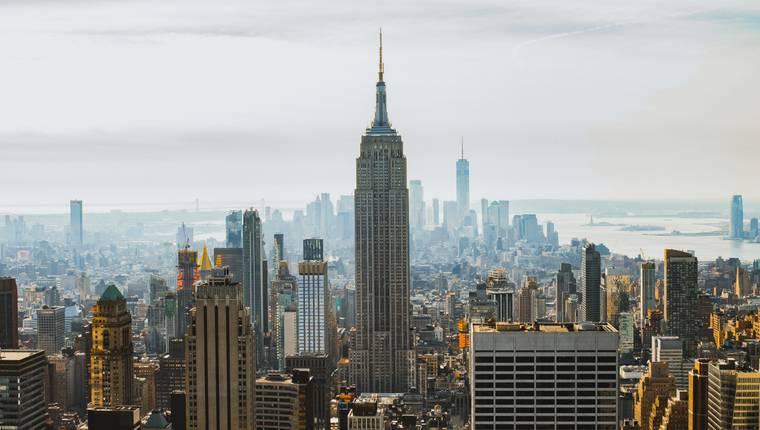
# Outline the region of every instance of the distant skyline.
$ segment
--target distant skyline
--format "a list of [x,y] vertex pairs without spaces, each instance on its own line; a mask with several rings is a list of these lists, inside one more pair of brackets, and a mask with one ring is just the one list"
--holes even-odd
[[0,48],[5,53],[0,78],[0,183],[4,183],[0,213],[8,206],[51,205],[66,208],[70,199],[83,199],[85,208],[132,203],[207,202],[308,201],[319,193],[351,194],[360,137],[373,116],[378,26],[383,26],[390,120],[404,137],[409,179],[421,179],[427,199],[455,200],[455,164],[460,155],[460,136],[464,136],[464,155],[470,162],[470,201],[480,199],[707,199],[725,202],[726,212],[732,194],[743,194],[748,213],[759,198],[757,166],[760,161],[760,85],[756,85],[760,58],[754,54],[760,40],[760,3],[748,1],[557,1],[387,2],[368,5],[342,0],[315,7],[313,2],[294,0],[258,4],[240,0],[220,4],[201,0],[33,2],[10,0],[0,3]]

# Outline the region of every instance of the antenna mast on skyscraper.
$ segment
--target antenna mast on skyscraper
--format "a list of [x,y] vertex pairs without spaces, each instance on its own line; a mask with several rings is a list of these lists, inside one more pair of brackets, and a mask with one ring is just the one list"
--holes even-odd
[[382,28],[380,28],[379,35],[379,71],[378,75],[379,77],[379,81],[383,81],[384,69],[383,58],[382,37]]
[[461,159],[464,159],[463,144],[463,136],[461,136]]

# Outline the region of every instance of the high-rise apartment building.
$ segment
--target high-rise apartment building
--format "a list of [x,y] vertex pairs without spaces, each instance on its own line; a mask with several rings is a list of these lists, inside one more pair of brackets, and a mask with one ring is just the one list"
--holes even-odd
[[732,198],[730,207],[729,236],[732,239],[743,239],[744,237],[743,216],[744,218],[743,209],[743,201],[741,195],[734,195]]
[[46,369],[48,365],[44,351],[3,349],[0,353],[0,428],[14,430],[40,430],[48,428],[47,423],[48,415],[45,394],[45,379]]
[[657,428],[654,429],[650,427],[650,419],[653,409],[660,408],[655,415],[660,420],[668,399],[676,394],[676,387],[674,378],[670,374],[668,368],[668,364],[664,362],[655,362],[649,361],[647,372],[642,375],[634,393],[634,419],[639,422],[641,430],[660,430]]
[[330,333],[328,333],[327,323],[329,310],[327,264],[322,257],[321,252],[317,253],[309,252],[309,249],[322,249],[322,239],[304,239],[304,260],[299,263],[298,267],[299,271],[297,315],[298,354],[325,354],[329,352]]
[[168,353],[164,354],[159,357],[159,368],[156,377],[156,404],[158,408],[171,409],[171,392],[179,390],[185,391],[185,374],[186,370],[184,340],[176,338],[168,340]]
[[234,283],[223,269],[216,269],[210,278],[196,287],[195,307],[191,311],[190,325],[186,339],[186,361],[187,377],[186,381],[188,426],[189,430],[222,429],[253,429],[255,365],[254,340],[250,312],[245,306],[243,291],[240,284]]
[[420,180],[411,180],[409,183],[410,201],[409,205],[410,211],[410,219],[411,227],[415,229],[422,229],[425,225],[425,212],[424,191],[422,183]]
[[707,426],[708,388],[709,370],[710,360],[706,358],[700,358],[695,361],[693,369],[689,372],[688,397],[688,430],[707,430]]
[[70,200],[70,243],[72,247],[76,249],[81,248],[84,242],[83,223],[83,209],[81,200]]
[[520,322],[530,323],[543,316],[536,313],[536,304],[539,294],[538,285],[536,279],[532,277],[528,277],[525,281],[524,284],[517,293],[517,317]]
[[648,261],[641,263],[640,270],[639,286],[640,288],[640,322],[643,327],[643,321],[646,321],[648,311],[653,311],[657,309],[655,297],[656,281],[656,266],[654,261]]
[[580,288],[579,292],[580,296],[579,317],[581,321],[587,321],[598,322],[601,318],[601,257],[594,244],[589,244],[584,248],[581,261]]
[[226,248],[242,248],[242,230],[243,226],[242,219],[242,211],[238,210],[233,210],[225,217],[226,233]]
[[376,108],[374,120],[361,139],[360,153],[356,162],[355,216],[355,253],[357,320],[355,348],[349,352],[350,366],[350,379],[360,392],[406,392],[414,382],[415,352],[411,325],[409,239],[409,193],[407,188],[406,163],[401,136],[392,128],[388,117],[381,42],[378,81],[376,87]]
[[566,324],[526,324],[495,323],[491,324],[473,324],[470,331],[469,370],[471,392],[471,426],[472,430],[512,428],[578,428],[615,429],[617,420],[618,360],[617,352],[618,334],[613,325],[600,323]]
[[688,386],[688,378],[689,366],[685,363],[683,355],[683,343],[681,339],[675,336],[652,336],[652,361],[657,362],[664,362],[668,364],[670,374],[675,378],[677,388],[685,390]]
[[470,208],[469,177],[469,161],[464,158],[463,147],[462,143],[462,149],[461,158],[456,161],[456,197],[458,212],[458,216],[460,220],[469,212]]
[[744,371],[740,370],[734,360],[730,359],[727,361],[713,362],[709,364],[708,379],[708,407],[707,428],[711,430],[734,429],[758,429],[760,397],[760,372]]
[[670,249],[666,249],[664,253],[664,312],[665,334],[680,337],[684,342],[684,348],[688,355],[695,349],[697,331],[696,316],[698,293],[698,259],[689,253]]
[[14,278],[4,277],[0,277],[0,349],[16,349],[19,347],[18,324],[18,291],[16,282]]
[[571,267],[570,263],[561,263],[560,268],[556,276],[556,322],[565,322],[566,318],[565,313],[565,308],[564,304],[569,297],[576,294],[576,280]]
[[131,327],[132,319],[127,307],[126,300],[116,286],[111,284],[106,289],[92,310],[93,315],[92,324],[92,346],[90,360],[91,407],[112,407],[132,404],[133,396],[133,346],[131,336]]
[[65,308],[61,306],[44,307],[37,310],[37,348],[45,351],[46,355],[55,355],[60,353],[65,344]]

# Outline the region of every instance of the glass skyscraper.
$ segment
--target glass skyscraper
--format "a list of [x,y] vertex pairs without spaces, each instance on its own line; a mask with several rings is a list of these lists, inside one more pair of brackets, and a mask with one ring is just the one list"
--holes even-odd
[[743,217],[743,201],[741,195],[734,195],[731,200],[729,230],[729,237],[733,239],[740,239],[744,238]]

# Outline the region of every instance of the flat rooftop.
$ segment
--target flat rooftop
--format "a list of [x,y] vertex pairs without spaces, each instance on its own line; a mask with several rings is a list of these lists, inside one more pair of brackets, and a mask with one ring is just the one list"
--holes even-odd
[[546,333],[562,333],[585,332],[618,332],[610,323],[593,323],[589,322],[573,323],[519,323],[497,322],[492,324],[488,323],[473,323],[472,333],[516,332],[537,333],[535,332]]
[[20,361],[30,357],[42,351],[40,350],[20,350],[0,349],[0,361]]

